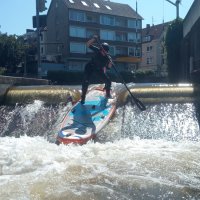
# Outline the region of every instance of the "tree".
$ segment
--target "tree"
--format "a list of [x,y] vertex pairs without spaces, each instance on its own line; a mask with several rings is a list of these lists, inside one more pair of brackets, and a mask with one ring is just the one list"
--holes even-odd
[[12,35],[8,36],[7,34],[0,34],[0,67],[6,68],[7,71],[13,73],[15,73],[17,65],[21,62],[24,54],[24,50],[23,45],[18,39],[16,35]]
[[171,25],[169,25],[166,36],[166,41],[167,57],[168,69],[168,73],[169,81],[174,83],[178,83],[181,79],[181,59],[180,61],[181,55],[180,57],[181,51],[181,44],[183,37],[183,23],[181,19],[177,19],[173,21]]

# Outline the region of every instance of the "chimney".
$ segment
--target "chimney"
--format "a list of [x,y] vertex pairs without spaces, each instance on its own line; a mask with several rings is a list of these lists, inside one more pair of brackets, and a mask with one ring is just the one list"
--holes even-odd
[[150,29],[150,24],[146,24],[146,28],[149,29]]

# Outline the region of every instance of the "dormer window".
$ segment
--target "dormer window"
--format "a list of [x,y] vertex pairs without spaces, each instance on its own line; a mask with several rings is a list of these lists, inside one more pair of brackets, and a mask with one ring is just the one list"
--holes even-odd
[[108,10],[112,10],[110,6],[106,5],[105,6]]
[[93,3],[96,8],[100,8],[100,7],[97,3]]
[[88,6],[88,5],[85,1],[81,1],[81,2],[84,6]]

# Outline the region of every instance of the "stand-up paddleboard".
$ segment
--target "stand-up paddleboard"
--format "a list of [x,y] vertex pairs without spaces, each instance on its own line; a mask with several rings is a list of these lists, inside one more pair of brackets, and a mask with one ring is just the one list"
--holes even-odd
[[91,139],[93,139],[96,135],[109,121],[115,112],[116,108],[116,98],[108,99],[105,97],[105,93],[102,88],[95,88],[90,90],[86,96],[85,104],[83,105],[79,102],[73,106],[64,119],[61,126],[61,130],[58,132],[57,139],[57,144],[63,143],[64,144],[74,143],[79,144],[83,144],[87,143]]

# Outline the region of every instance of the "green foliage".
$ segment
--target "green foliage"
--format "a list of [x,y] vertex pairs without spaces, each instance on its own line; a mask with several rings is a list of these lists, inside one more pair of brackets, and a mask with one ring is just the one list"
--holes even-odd
[[4,75],[5,71],[6,73],[6,68],[0,67],[0,75]]
[[157,78],[159,77],[156,77],[154,71],[150,70],[146,71],[137,71],[135,74],[135,82],[154,82],[161,81]]
[[18,39],[16,35],[9,35],[9,36],[6,34],[0,34],[0,66],[1,66],[7,69],[8,72],[15,72],[16,70],[17,65],[21,62],[24,55],[24,48],[22,43]]
[[15,35],[11,35],[9,36],[6,34],[1,34],[0,37],[0,66],[7,68],[8,71],[13,72],[15,68],[15,66],[19,64],[21,60],[21,51],[17,50],[19,49],[19,44],[17,43],[17,39]]
[[174,21],[173,21],[171,25],[169,25],[166,36],[166,43],[167,55],[168,71],[169,81],[172,82],[179,82],[181,77],[180,76],[181,65],[180,58],[181,44],[183,37],[183,23],[181,19],[179,19]]

